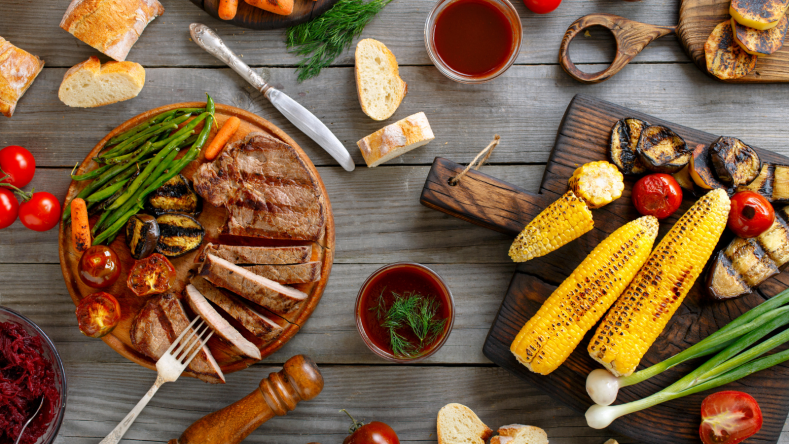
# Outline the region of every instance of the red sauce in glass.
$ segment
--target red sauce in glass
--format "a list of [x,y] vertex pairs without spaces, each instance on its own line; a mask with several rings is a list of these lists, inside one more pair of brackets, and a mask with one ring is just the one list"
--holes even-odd
[[513,27],[503,12],[496,6],[485,0],[459,0],[448,5],[436,19],[433,32],[433,38],[437,54],[447,66],[458,73],[469,76],[483,76],[488,73],[499,69],[506,63],[514,49]]
[[[362,323],[363,328],[371,342],[389,354],[394,355],[390,341],[389,330],[381,326],[381,322],[378,318],[375,310],[379,304],[379,296],[383,293],[384,303],[387,308],[391,306],[396,294],[403,295],[410,292],[419,294],[427,298],[437,301],[438,309],[434,319],[446,319],[443,332],[437,336],[434,340],[420,348],[416,357],[423,355],[428,352],[448,334],[451,303],[447,294],[438,280],[432,275],[420,268],[410,265],[401,265],[387,270],[374,277],[366,287],[360,301],[358,315]],[[411,343],[418,344],[419,340],[410,328],[405,327],[395,330]]]

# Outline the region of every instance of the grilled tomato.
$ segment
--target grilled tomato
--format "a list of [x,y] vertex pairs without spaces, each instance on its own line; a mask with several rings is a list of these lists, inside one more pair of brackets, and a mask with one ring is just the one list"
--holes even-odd
[[144,259],[136,261],[129,275],[126,286],[138,296],[144,296],[162,293],[169,289],[171,280],[175,277],[176,273],[175,269],[168,259],[160,253],[155,253]]
[[110,294],[103,292],[98,292],[90,295],[82,299],[79,303],[76,310],[76,314],[80,331],[86,336],[94,338],[100,338],[108,334],[115,328],[121,317],[121,308],[116,298]]
[[346,413],[352,420],[352,425],[349,430],[350,434],[344,439],[343,444],[400,444],[399,438],[392,428],[383,422],[375,421],[365,425],[363,422],[355,420],[345,409],[341,410]]
[[758,404],[754,398],[745,393],[737,391],[722,391],[708,396],[703,401],[701,405],[702,422],[699,431],[701,440],[706,444],[737,444],[758,432],[762,426],[762,414]]
[[78,268],[80,278],[86,285],[96,288],[105,288],[110,286],[116,282],[120,275],[121,271],[121,265],[117,254],[109,247],[101,245],[96,245],[85,251],[80,259]]
[[639,213],[643,215],[652,215],[660,219],[664,219],[674,213],[679,207],[682,201],[683,194],[681,188],[675,179],[670,174],[658,173],[645,176],[638,180],[634,186],[632,192],[632,199],[635,206]]
[[775,215],[773,207],[764,197],[757,193],[752,191],[741,191],[734,194],[731,199],[731,208],[728,219],[728,227],[738,236],[742,238],[749,238],[756,237],[770,228],[775,220]]

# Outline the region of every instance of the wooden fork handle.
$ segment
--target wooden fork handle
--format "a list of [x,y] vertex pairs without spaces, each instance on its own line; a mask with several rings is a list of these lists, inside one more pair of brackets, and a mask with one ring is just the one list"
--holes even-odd
[[281,416],[294,409],[299,401],[313,399],[322,391],[324,382],[318,367],[310,358],[303,355],[297,355],[288,360],[280,372],[270,374],[266,379],[262,380],[258,388],[244,398],[218,411],[205,416],[193,424],[176,440],[170,440],[168,444],[235,444],[239,443],[262,424],[275,416]]
[[[676,26],[657,26],[634,21],[616,15],[600,13],[587,15],[576,20],[567,30],[561,43],[559,55],[559,61],[564,70],[574,79],[583,83],[598,83],[606,80],[618,72],[626,65],[650,43],[655,40],[676,31]],[[603,70],[596,73],[586,73],[578,69],[569,57],[569,49],[571,41],[580,33],[593,26],[601,26],[608,29],[613,35],[616,42],[616,56],[610,66]]]

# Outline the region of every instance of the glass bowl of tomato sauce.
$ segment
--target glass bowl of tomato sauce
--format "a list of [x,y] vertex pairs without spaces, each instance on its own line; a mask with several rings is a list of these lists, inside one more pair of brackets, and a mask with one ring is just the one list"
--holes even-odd
[[[0,371],[8,386],[3,388],[7,393],[14,392],[15,399],[0,400],[0,410],[7,412],[0,420],[0,442],[14,442],[17,437],[16,433],[9,435],[10,429],[24,424],[36,410],[42,396],[44,400],[39,412],[22,434],[21,444],[48,444],[54,442],[64,418],[67,396],[67,386],[66,377],[62,361],[52,341],[34,322],[13,310],[0,306]],[[25,406],[22,408],[12,408],[7,403]]]
[[445,281],[436,273],[424,265],[408,262],[402,262],[387,265],[379,269],[369,276],[360,288],[356,301],[355,310],[357,329],[366,346],[377,355],[392,362],[409,363],[421,361],[433,355],[444,345],[453,327],[455,314],[454,299]]
[[425,44],[427,52],[432,62],[443,75],[457,82],[469,84],[483,83],[492,80],[506,71],[515,61],[520,51],[522,38],[522,25],[516,9],[508,0],[438,0],[427,18],[424,31]]

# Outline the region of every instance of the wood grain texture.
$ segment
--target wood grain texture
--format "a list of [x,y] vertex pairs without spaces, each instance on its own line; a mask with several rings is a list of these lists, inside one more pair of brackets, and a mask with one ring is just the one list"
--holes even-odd
[[[333,6],[339,0],[294,0],[293,12],[286,16],[276,14],[251,6],[243,0],[239,0],[237,13],[234,19],[226,21],[240,27],[256,30],[266,30],[290,27],[317,18]],[[220,20],[218,13],[220,0],[191,0],[191,2],[205,11],[215,19]]]

